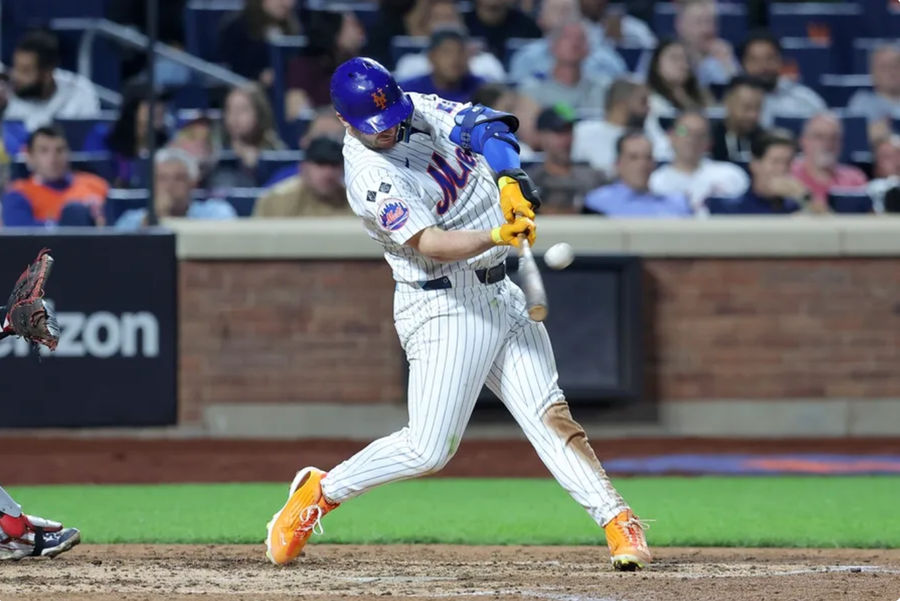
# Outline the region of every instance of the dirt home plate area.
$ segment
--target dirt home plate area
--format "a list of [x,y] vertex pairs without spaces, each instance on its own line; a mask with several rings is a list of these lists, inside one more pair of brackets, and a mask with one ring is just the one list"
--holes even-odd
[[[799,549],[655,548],[657,562],[641,573],[613,572],[605,547],[498,547],[447,545],[310,545],[298,563],[282,569],[267,563],[261,540],[259,545],[81,545],[56,559],[4,562],[0,567],[0,601],[234,601],[339,600],[395,599],[605,601],[688,601],[801,600],[896,601],[900,596],[900,550]],[[29,454],[16,453],[28,440],[11,437],[0,440],[0,453],[18,457],[15,469],[0,470],[0,477],[11,483],[120,482],[278,481],[295,470],[298,456],[319,465],[333,465],[363,444],[350,441],[182,441],[45,438],[37,446],[32,439]],[[463,445],[445,475],[546,477],[546,471],[524,441],[472,441]],[[676,443],[681,452],[733,452],[760,446],[749,442],[681,440]],[[597,448],[609,457],[664,450],[673,442],[642,440]],[[772,442],[769,450],[838,450],[837,441]],[[895,447],[893,441],[842,442],[841,451],[887,452]],[[535,528],[554,528],[553,515]],[[262,519],[257,516],[234,516],[238,519]],[[801,511],[786,504],[785,511]]]
[[209,599],[260,601],[366,599],[443,599],[459,601],[471,599],[524,599],[564,601],[673,601],[806,599],[819,601],[832,599],[893,601],[900,596],[900,551],[658,548],[658,560],[651,570],[635,573],[616,573],[608,565],[603,549],[588,547],[478,547],[438,545],[376,546],[321,545],[310,547],[298,563],[283,569],[268,564],[263,559],[262,546],[204,546],[85,545],[58,559],[7,563],[0,572],[0,598],[4,601],[144,601]]

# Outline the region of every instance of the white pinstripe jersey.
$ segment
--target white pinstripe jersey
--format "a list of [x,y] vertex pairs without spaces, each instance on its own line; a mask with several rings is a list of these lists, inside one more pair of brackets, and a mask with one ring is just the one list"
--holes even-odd
[[408,93],[414,105],[411,134],[408,142],[400,142],[389,150],[377,151],[367,148],[349,133],[345,136],[343,153],[349,202],[354,212],[362,218],[369,235],[383,246],[385,258],[392,268],[395,280],[405,282],[430,280],[457,271],[492,267],[505,259],[509,248],[498,246],[467,260],[451,263],[440,263],[424,256],[405,244],[415,234],[431,225],[446,230],[490,229],[505,222],[499,205],[499,193],[491,170],[483,157],[464,151],[449,139],[456,114],[468,105],[445,100],[437,96]]

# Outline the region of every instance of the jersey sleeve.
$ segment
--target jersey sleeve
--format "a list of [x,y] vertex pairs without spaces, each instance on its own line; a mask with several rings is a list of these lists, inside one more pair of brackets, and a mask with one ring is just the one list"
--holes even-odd
[[444,99],[436,95],[410,94],[418,113],[425,121],[431,130],[433,137],[449,139],[451,132],[456,125],[455,118],[457,114],[465,108],[470,107],[472,103],[459,103]]
[[370,168],[360,173],[349,182],[348,191],[354,212],[365,220],[370,230],[398,245],[403,245],[417,233],[436,224],[436,217],[428,200],[418,188],[400,173],[383,168]]

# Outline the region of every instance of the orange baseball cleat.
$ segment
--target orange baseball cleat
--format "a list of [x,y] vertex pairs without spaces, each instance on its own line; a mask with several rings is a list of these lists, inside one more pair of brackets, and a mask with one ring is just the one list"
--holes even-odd
[[322,534],[321,518],[339,505],[328,502],[323,495],[321,488],[321,480],[327,473],[314,467],[306,467],[297,473],[290,487],[288,500],[267,525],[266,557],[276,565],[286,565],[298,557],[313,532]]
[[646,542],[644,532],[645,526],[630,509],[621,512],[611,521],[604,528],[611,557],[611,562],[616,570],[625,571],[634,571],[643,568],[652,561],[652,556]]

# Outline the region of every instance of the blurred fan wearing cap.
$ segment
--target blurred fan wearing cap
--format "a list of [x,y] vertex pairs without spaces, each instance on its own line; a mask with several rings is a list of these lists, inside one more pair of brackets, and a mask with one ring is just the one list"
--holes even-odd
[[312,140],[306,150],[304,159],[300,165],[300,173],[281,182],[272,188],[256,202],[254,209],[254,217],[286,217],[348,215],[353,214],[347,201],[343,180],[344,176],[343,167],[342,144],[330,138],[320,137]]
[[417,92],[425,94],[436,94],[445,99],[457,102],[468,102],[475,91],[484,83],[483,79],[472,74],[469,70],[467,47],[468,38],[466,32],[459,28],[443,28],[433,32],[429,40],[428,53],[428,60],[431,66],[431,73],[423,76],[400,82],[401,88],[409,92]]
[[537,121],[538,135],[544,155],[544,162],[526,166],[526,170],[540,190],[543,200],[540,213],[579,213],[583,205],[584,198],[589,191],[607,183],[603,174],[584,163],[573,163],[571,154],[575,114],[571,107],[562,104],[546,108],[539,114]]

